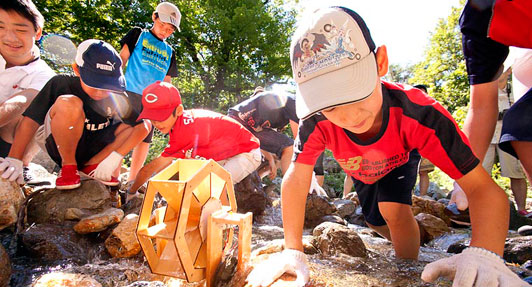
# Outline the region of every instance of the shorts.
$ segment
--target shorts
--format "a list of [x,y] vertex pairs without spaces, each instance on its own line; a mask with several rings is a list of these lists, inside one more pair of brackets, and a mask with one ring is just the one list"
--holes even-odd
[[471,3],[473,1],[467,1],[466,5],[460,17],[460,26],[462,34],[462,46],[464,57],[466,61],[466,66],[470,85],[482,84],[496,80],[502,72],[502,66],[509,52],[509,47],[488,38],[488,29],[492,13],[491,6],[484,9],[475,9]]
[[275,155],[279,158],[281,158],[282,153],[285,148],[294,144],[294,140],[282,133],[271,129],[265,129],[259,132],[255,131],[244,122],[235,114],[229,113],[228,116],[234,119],[244,126],[247,129],[255,136],[259,139],[260,143],[260,148]]
[[418,167],[420,159],[419,153],[411,151],[409,161],[403,165],[396,168],[373,184],[366,184],[352,177],[353,181],[362,209],[362,212],[367,222],[375,226],[380,226],[387,225],[380,212],[378,202],[393,202],[412,205],[412,193],[417,179]]
[[[128,96],[133,107],[133,110],[138,114],[140,114],[143,108],[142,105],[142,95],[129,91],[125,91]],[[152,141],[154,131],[154,127],[152,124],[152,127],[148,135],[144,138],[142,142],[149,143],[153,142]]]
[[499,147],[506,152],[518,159],[517,155],[511,144],[512,141],[532,141],[532,89],[529,89],[527,93],[516,102],[510,108],[506,113],[503,119],[503,123],[501,133],[501,137],[499,143]]
[[419,167],[419,171],[431,172],[435,170],[435,167],[433,163],[429,160],[423,157],[422,157],[420,161]]
[[[75,156],[78,167],[78,169],[82,169],[89,160],[98,153],[115,140],[115,131],[122,122],[117,122],[101,130],[94,132],[89,132],[84,129],[81,137],[78,143]],[[44,125],[40,126],[37,131],[36,138],[37,141],[40,146],[45,148],[52,160],[60,166],[62,166],[62,159],[59,152],[51,131],[51,119],[49,113],[46,116]]]
[[217,161],[220,165],[230,173],[234,184],[238,183],[258,168],[261,162],[262,155],[259,148],[258,148],[246,153],[241,153],[227,159]]
[[322,152],[320,156],[318,158],[314,167],[314,171],[315,175],[319,176],[323,176],[324,174],[324,168],[323,164],[324,154],[326,152]]
[[486,153],[486,155],[482,163],[486,171],[491,175],[492,168],[495,161],[495,156],[497,155],[500,163],[501,169],[501,175],[504,177],[516,179],[524,179],[525,175],[521,167],[520,162],[516,158],[509,154],[503,151],[495,144],[490,144]]

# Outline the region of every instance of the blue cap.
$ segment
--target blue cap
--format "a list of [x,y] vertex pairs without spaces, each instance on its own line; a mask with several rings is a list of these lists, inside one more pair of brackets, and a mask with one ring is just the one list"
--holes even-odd
[[83,83],[93,88],[116,91],[121,92],[125,90],[125,78],[121,70],[122,61],[117,51],[109,44],[103,41],[94,39],[83,41],[78,47],[75,61],[79,69],[80,76]]

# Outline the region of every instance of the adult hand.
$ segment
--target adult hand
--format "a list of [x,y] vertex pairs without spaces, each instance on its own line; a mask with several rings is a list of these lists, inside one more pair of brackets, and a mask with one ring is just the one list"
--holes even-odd
[[286,249],[280,253],[272,255],[272,257],[255,267],[251,273],[247,276],[247,282],[253,287],[268,286],[274,282],[278,278],[286,272],[293,275],[297,276],[296,283],[297,286],[304,286],[309,280],[309,272],[307,258],[303,252],[292,249]]
[[321,196],[329,197],[324,189],[319,184],[316,176],[314,171],[313,173],[311,183],[311,185],[309,189],[309,193],[311,194],[314,193]]
[[123,156],[115,151],[114,151],[109,155],[101,162],[98,165],[94,171],[94,177],[98,179],[105,180],[107,181],[112,179],[111,178],[112,174],[120,164],[122,161]]
[[456,205],[458,209],[463,211],[467,209],[468,207],[468,200],[466,194],[456,182],[454,182],[454,188],[451,195],[451,200],[450,198],[449,204],[456,203]]
[[421,278],[427,282],[432,282],[441,276],[443,276],[453,281],[453,287],[487,286],[494,287],[524,287],[530,285],[522,280],[505,265],[504,260],[494,253],[485,249],[476,247],[468,247],[461,253],[450,257],[436,261],[427,265],[422,273]]
[[2,173],[2,178],[6,179],[10,181],[15,181],[20,184],[24,184],[23,173],[23,164],[21,160],[15,158],[9,157],[5,157],[7,158],[0,158],[0,173]]

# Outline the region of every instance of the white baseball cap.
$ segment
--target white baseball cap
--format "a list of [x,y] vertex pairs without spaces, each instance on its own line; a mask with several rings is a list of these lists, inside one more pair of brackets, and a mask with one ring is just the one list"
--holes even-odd
[[297,85],[296,94],[296,111],[299,119],[305,119],[322,110],[337,106],[360,101],[371,95],[378,81],[377,66],[375,55],[375,45],[371,37],[369,30],[361,17],[352,10],[342,7],[331,7],[317,10],[303,19],[293,36],[290,53],[293,73],[293,77]]
[[163,2],[159,4],[158,5],[155,11],[162,22],[169,23],[176,27],[176,28],[179,32],[181,31],[179,25],[180,27],[181,14],[178,8],[173,4],[169,2]]

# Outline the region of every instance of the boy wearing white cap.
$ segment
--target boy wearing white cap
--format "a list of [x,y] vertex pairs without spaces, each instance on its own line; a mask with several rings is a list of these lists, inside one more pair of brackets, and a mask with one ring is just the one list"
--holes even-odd
[[[151,29],[143,29],[136,26],[128,32],[120,41],[122,48],[120,52],[120,56],[123,62],[123,67],[127,66],[125,71],[126,85],[126,91],[128,95],[132,100],[135,107],[138,111],[142,110],[142,106],[141,99],[143,90],[149,85],[157,81],[162,81],[171,82],[171,78],[178,76],[175,54],[172,48],[166,41],[176,30],[180,31],[181,14],[178,8],[173,4],[169,2],[161,2],[156,8],[152,15],[153,25]],[[128,180],[133,181],[144,162],[148,153],[149,145],[152,139],[153,133],[153,128],[149,135],[134,149],[131,160],[131,166]]]
[[0,167],[3,176],[13,181],[21,177],[22,167],[12,163],[20,160],[31,138],[37,133],[37,141],[44,146],[49,155],[62,168],[56,180],[56,189],[71,189],[79,187],[81,183],[78,170],[110,186],[116,186],[120,182],[111,174],[120,164],[124,156],[148,134],[151,124],[137,121],[138,113],[132,110],[127,97],[124,93],[125,82],[121,67],[121,60],[115,49],[104,41],[91,39],[83,42],[79,45],[73,68],[76,76],[58,75],[54,77],[44,86],[24,113],[24,117],[16,132],[14,141],[8,157]]
[[409,156],[413,148],[459,182],[470,199],[473,234],[471,246],[460,254],[428,264],[422,275],[423,280],[432,281],[442,275],[454,279],[457,286],[490,286],[496,286],[503,282],[509,286],[527,286],[506,267],[501,257],[508,228],[508,199],[504,192],[493,182],[471,150],[468,141],[451,116],[440,104],[417,89],[380,80],[389,70],[386,46],[376,47],[362,18],[353,11],[339,6],[318,10],[303,20],[292,39],[291,52],[293,75],[297,85],[296,108],[300,121],[298,137],[295,144],[293,161],[282,181],[282,208],[285,237],[285,250],[259,266],[249,275],[248,280],[252,286],[267,286],[285,272],[297,275],[298,285],[302,286],[310,279],[306,256],[303,252],[302,237],[306,197],[316,159],[325,148],[329,148],[346,173],[354,179],[364,216],[369,226],[391,241],[397,258],[418,259],[420,242],[418,226],[411,210],[411,193],[416,180],[419,157]]

